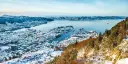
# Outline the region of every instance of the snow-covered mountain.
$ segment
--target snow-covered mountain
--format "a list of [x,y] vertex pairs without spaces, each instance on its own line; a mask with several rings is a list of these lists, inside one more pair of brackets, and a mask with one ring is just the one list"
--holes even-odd
[[120,19],[125,19],[127,17],[123,16],[84,16],[76,17],[66,16],[63,16],[59,17],[46,17],[49,18],[56,20],[66,20],[75,21],[79,21],[92,20],[90,21],[95,20],[107,20]]
[[14,16],[4,15],[0,17],[0,32],[11,31],[24,28],[28,28],[36,26],[43,24],[46,24],[48,22],[53,21],[53,19],[41,17],[36,17],[22,16]]
[[97,20],[108,20],[121,19],[125,19],[125,17],[123,16],[87,16],[73,17],[63,16],[65,17],[36,17],[22,16],[16,16],[6,15],[2,15],[4,16],[0,16],[0,32],[11,31],[24,28],[28,28],[36,26],[43,24],[47,24],[45,23],[56,20],[64,20],[77,21],[81,21],[90,20],[88,21]]
[[68,25],[70,26],[61,26],[50,29],[47,31],[46,32],[42,30],[38,30],[31,28],[42,24],[46,24],[48,22],[56,20],[91,20],[95,20],[112,19],[122,19],[125,17],[111,16],[101,16],[77,17],[41,17],[37,17],[19,16],[13,16],[5,15],[0,17],[0,63],[9,64],[32,64],[30,63],[39,64],[43,64],[51,60],[58,55],[60,55],[62,51],[63,53],[64,48],[71,44],[77,43],[81,41],[86,40],[90,38],[96,38],[98,35],[96,31],[87,31],[83,28],[81,28],[77,30],[73,27],[75,26]]

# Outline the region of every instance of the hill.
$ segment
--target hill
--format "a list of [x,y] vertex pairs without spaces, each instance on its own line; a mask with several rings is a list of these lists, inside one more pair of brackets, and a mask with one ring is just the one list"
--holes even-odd
[[64,52],[62,52],[61,56],[59,56],[55,58],[50,62],[46,63],[49,64],[120,64],[121,62],[125,62],[126,64],[125,60],[126,62],[128,58],[128,36],[127,38],[128,32],[128,18],[126,18],[126,19],[120,22],[109,30],[106,30],[105,33],[101,34],[101,32],[97,38],[94,38],[90,37],[89,39],[79,42],[74,43],[76,44],[71,44],[65,48]]

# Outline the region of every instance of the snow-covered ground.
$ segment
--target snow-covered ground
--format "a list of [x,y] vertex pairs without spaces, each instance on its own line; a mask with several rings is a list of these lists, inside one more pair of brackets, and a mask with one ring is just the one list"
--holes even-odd
[[128,34],[125,39],[126,40],[128,41]]
[[[49,61],[53,59],[55,56],[60,55],[63,50],[63,47],[69,46],[68,45],[76,42],[77,41],[81,41],[87,39],[91,37],[96,38],[98,34],[94,31],[85,31],[88,30],[96,30],[100,32],[100,31],[104,31],[105,29],[109,29],[114,25],[120,21],[115,20],[109,24],[108,23],[107,25],[108,21],[112,21],[113,20],[101,21],[92,21],[94,22],[86,21],[55,21],[53,22],[47,21],[51,19],[39,19],[41,21],[36,20],[28,19],[28,21],[26,20],[25,22],[19,23],[16,22],[12,23],[7,22],[4,24],[0,24],[0,64],[2,63],[3,64],[44,64],[44,63]],[[17,19],[18,17],[17,17],[13,19]],[[23,18],[21,17],[23,16],[19,17],[19,18]],[[96,27],[100,27],[100,29],[98,28]],[[47,24],[45,23],[50,22]],[[6,17],[5,21],[7,19]],[[77,28],[78,30],[75,29]]]
[[[40,64],[40,63],[42,64],[53,59],[55,56],[60,55],[63,50],[64,49],[59,48],[59,45],[61,45],[65,44],[66,46],[70,44],[75,42],[76,40],[79,41],[83,39],[86,39],[90,37],[96,37],[97,35],[98,34],[94,31],[88,31],[90,32],[83,30],[85,29],[80,29],[79,31],[75,31],[73,27],[74,26],[63,26],[55,28],[54,28],[48,31],[49,32],[44,32],[40,30],[30,29],[25,29],[21,30],[13,31],[4,32],[0,33],[0,62],[4,63],[5,64],[29,64],[33,63],[36,64],[34,63]],[[71,39],[74,38],[76,39]]]
[[22,57],[14,59],[4,62],[2,63],[7,64],[43,64],[51,60],[56,56],[61,54],[62,51],[54,51],[53,49],[49,48],[45,48],[43,49],[35,52],[31,52],[25,53]]
[[37,26],[43,24],[45,24],[50,21],[25,21],[27,22],[19,23],[12,23],[0,24],[0,32],[11,31],[20,29],[24,28],[28,28]]
[[126,58],[118,60],[116,64],[128,64],[128,58]]
[[[128,58],[126,58],[118,60],[115,64],[128,64]],[[113,64],[112,61],[108,61],[106,60],[104,64]]]
[[81,42],[79,41],[85,40],[91,37],[94,38],[96,38],[98,35],[99,34],[95,31],[86,31],[85,29],[81,28],[81,29],[72,35],[71,36],[71,37],[62,41],[57,45],[60,47],[66,47],[70,44],[72,44],[76,42]]

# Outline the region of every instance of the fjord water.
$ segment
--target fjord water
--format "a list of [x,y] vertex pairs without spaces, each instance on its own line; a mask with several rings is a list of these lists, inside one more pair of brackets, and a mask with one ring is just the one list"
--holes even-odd
[[86,30],[90,31],[91,30],[99,32],[103,32],[102,33],[107,29],[111,29],[112,27],[113,26],[117,24],[119,22],[123,20],[124,19],[120,19],[116,20],[100,20],[86,21],[72,21],[62,20],[64,21],[60,20],[57,20],[50,22],[46,24],[44,24],[34,27],[31,28],[44,31],[47,31],[53,28],[55,28],[61,26],[72,26],[76,29],[75,30],[81,29],[79,28],[84,28]]

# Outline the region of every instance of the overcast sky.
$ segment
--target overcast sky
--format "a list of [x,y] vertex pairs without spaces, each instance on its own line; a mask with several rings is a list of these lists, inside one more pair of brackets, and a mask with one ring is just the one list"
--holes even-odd
[[0,15],[5,14],[22,15],[33,15],[37,16],[54,15],[61,15],[65,16],[69,15],[73,16],[71,15],[78,16],[92,16],[90,15],[97,16],[104,16],[102,15],[109,16],[107,15],[111,16],[109,15],[117,16],[115,15],[122,16],[128,16],[128,0],[0,0]]

